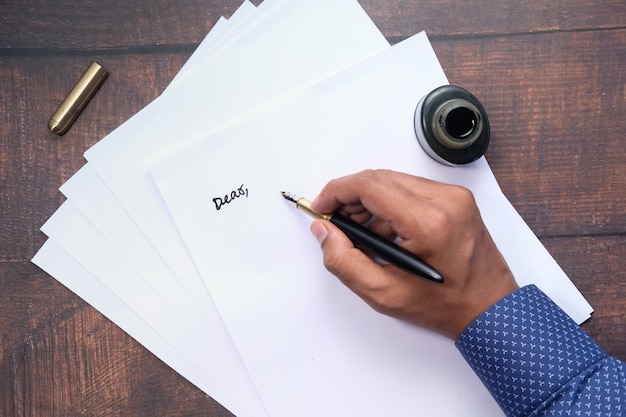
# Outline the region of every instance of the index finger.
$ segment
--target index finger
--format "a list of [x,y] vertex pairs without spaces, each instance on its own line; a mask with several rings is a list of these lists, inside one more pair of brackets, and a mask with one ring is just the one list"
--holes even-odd
[[408,207],[415,207],[416,200],[428,201],[434,199],[441,191],[442,183],[403,173],[386,170],[366,170],[361,172],[332,180],[322,189],[320,193],[312,202],[312,209],[318,212],[326,213],[343,210],[349,213],[355,213],[366,211],[378,217],[388,220],[393,216],[404,212]]

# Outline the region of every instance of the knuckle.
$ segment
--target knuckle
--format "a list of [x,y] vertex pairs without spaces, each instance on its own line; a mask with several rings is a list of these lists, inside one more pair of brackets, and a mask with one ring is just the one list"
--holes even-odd
[[459,186],[453,186],[453,192],[455,200],[458,202],[459,206],[467,208],[471,208],[476,205],[474,196],[471,190],[465,187]]
[[431,214],[431,221],[434,226],[439,227],[445,227],[451,224],[462,222],[468,218],[472,218],[477,211],[477,205],[472,191],[468,188],[456,185],[449,185],[447,192],[447,200],[442,201],[438,210],[434,210]]
[[453,216],[460,222],[466,223],[476,219],[480,214],[475,198],[471,190],[464,187],[456,186],[454,194],[455,202],[454,211],[450,214]]
[[387,169],[367,169],[361,172],[360,176],[362,180],[366,185],[369,183],[379,183],[387,181],[391,174],[391,171]]

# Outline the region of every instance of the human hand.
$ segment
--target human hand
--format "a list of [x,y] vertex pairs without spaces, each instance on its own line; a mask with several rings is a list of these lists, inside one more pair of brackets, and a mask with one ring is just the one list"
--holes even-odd
[[338,212],[359,223],[370,222],[369,227],[376,233],[391,240],[396,239],[400,246],[417,255],[440,272],[445,278],[443,285],[427,281],[390,264],[379,264],[359,249],[335,226],[326,220],[315,220],[311,226],[311,231],[321,244],[325,267],[373,308],[382,313],[408,321],[455,339],[479,315],[502,298],[518,288],[514,278],[486,228],[472,194],[468,189],[396,172],[384,170],[369,170],[330,181],[312,202],[312,210],[321,213]]

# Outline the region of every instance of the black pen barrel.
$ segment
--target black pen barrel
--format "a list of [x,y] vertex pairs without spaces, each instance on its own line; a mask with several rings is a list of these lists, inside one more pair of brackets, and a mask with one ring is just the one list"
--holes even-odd
[[381,237],[362,225],[355,222],[339,214],[333,214],[330,221],[343,231],[356,247],[362,249],[366,249],[382,259],[422,278],[439,283],[443,283],[443,276],[437,271],[425,262],[410,252],[392,242]]

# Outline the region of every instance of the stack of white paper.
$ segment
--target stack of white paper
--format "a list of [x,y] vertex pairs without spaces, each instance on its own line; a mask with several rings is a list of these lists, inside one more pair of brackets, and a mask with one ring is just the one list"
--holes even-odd
[[[484,158],[464,168],[447,168],[426,157],[413,133],[413,112],[420,98],[447,81],[424,33],[390,47],[355,0],[266,0],[257,8],[245,1],[229,20],[220,20],[162,95],[84,154],[89,162],[60,188],[68,199],[41,229],[49,238],[33,261],[112,320],[169,365],[238,416],[453,415],[501,415],[499,410],[449,340],[374,312],[322,268],[318,245],[308,234],[307,218],[285,203],[278,191],[285,189],[313,197],[329,179],[367,168],[390,168],[470,187],[474,191],[485,221],[521,285],[535,282],[579,323],[588,318],[592,310],[501,193]],[[245,195],[217,209],[215,200],[238,190]]]

